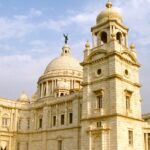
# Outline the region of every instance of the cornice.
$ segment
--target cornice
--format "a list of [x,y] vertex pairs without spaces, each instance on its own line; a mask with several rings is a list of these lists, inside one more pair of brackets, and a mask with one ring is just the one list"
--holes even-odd
[[118,22],[117,20],[113,19],[109,19],[104,22],[96,25],[91,28],[91,32],[93,32],[93,30],[97,30],[96,29],[108,24],[110,26],[111,21],[112,22],[116,22],[115,23],[120,26],[124,29],[128,31],[129,31],[129,28],[124,25],[123,24]]
[[128,83],[134,86],[141,87],[141,84],[130,81],[126,79],[121,75],[117,74],[112,74],[114,75],[110,75],[106,77],[99,79],[96,80],[91,82],[83,82],[82,85],[83,86],[91,85],[95,83],[104,81],[117,78],[118,79],[119,79]]
[[108,115],[96,116],[91,116],[86,118],[82,118],[81,121],[95,120],[100,119],[106,119],[114,117],[120,117],[128,119],[137,121],[142,122],[144,122],[144,120],[142,119],[129,116],[124,115],[119,113],[115,113],[113,114]]
[[80,100],[82,97],[82,91],[75,93],[71,95],[67,95],[62,97],[57,98],[53,97],[45,97],[41,99],[39,99],[34,103],[26,104],[22,104],[19,102],[11,102],[15,104],[13,105],[8,105],[7,100],[4,100],[3,103],[0,103],[0,107],[11,109],[15,109],[25,111],[29,111],[42,108],[46,106],[56,105],[68,102],[71,101],[69,102],[76,100]]
[[64,130],[78,129],[82,128],[81,127],[80,125],[76,126],[65,127],[59,128],[53,128],[41,129],[37,130],[39,129],[32,131],[17,131],[17,134],[34,134],[48,132],[54,132]]

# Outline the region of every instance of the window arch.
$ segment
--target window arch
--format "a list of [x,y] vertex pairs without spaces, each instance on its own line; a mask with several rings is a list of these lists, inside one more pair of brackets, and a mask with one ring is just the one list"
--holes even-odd
[[120,45],[121,43],[122,45],[122,36],[121,32],[119,32],[116,34],[116,38]]
[[2,117],[2,127],[8,127],[10,123],[10,118],[8,114],[4,114]]
[[102,32],[101,35],[101,45],[105,44],[106,42],[107,44],[107,33],[106,32]]
[[96,94],[96,109],[102,109],[103,108],[104,94],[104,90],[102,89],[100,89],[93,92]]

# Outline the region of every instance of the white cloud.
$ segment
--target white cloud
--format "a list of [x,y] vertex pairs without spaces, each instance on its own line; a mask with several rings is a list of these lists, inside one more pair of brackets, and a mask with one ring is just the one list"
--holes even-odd
[[14,48],[14,47],[11,46],[7,44],[4,44],[0,43],[0,52],[6,52],[7,51],[15,49]]
[[36,88],[36,83],[38,79],[43,73],[46,66],[45,65],[50,61],[50,57],[46,57],[35,59],[30,56],[26,55],[12,55],[10,56],[0,56],[0,84],[0,95],[1,97],[5,97],[6,95],[10,96],[7,98],[17,98],[17,96],[19,96],[22,91],[26,91],[29,95],[31,95],[35,92]]
[[48,51],[50,53],[51,52],[51,48],[49,44],[50,43],[45,42],[47,41],[38,40],[34,40],[29,43],[31,47],[30,51],[33,53],[37,53],[38,55],[42,54],[46,54]]
[[11,38],[15,39],[16,38],[20,38],[24,36],[29,33],[31,33],[34,29],[34,25],[27,21],[26,17],[24,16],[15,16],[15,17],[10,19],[5,17],[1,17],[0,20],[0,39],[7,39]]
[[30,13],[31,16],[34,17],[39,17],[43,15],[41,14],[43,14],[41,10],[38,10],[34,8],[31,8]]
[[16,15],[11,18],[7,17],[0,17],[0,39],[9,39],[11,38],[16,39],[21,38],[35,31],[38,31],[38,26],[39,28],[38,24],[36,24],[32,19],[31,21],[31,17],[33,20],[33,18],[38,16],[38,17],[42,15],[42,11],[38,10],[34,9],[36,8],[31,8],[30,12],[28,13],[30,14],[22,15]]
[[61,31],[65,28],[70,27],[72,26],[73,28],[75,25],[81,28],[82,27],[81,31],[82,30],[87,28],[86,27],[85,25],[88,25],[92,23],[93,22],[95,22],[95,16],[97,11],[91,12],[91,9],[90,11],[86,11],[75,13],[75,12],[70,15],[64,17],[60,19],[51,19],[47,20],[42,23],[41,23],[40,27],[51,29],[52,30]]

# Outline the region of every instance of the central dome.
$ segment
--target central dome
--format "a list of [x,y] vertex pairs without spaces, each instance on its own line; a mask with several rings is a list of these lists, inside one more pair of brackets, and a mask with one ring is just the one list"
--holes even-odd
[[51,61],[48,65],[46,69],[44,74],[46,74],[52,71],[66,70],[70,70],[82,72],[82,68],[78,60],[74,58],[70,55],[70,49],[68,45],[66,43],[65,46],[64,45],[63,50],[61,56],[58,57]]
[[39,78],[38,83],[37,97],[40,98],[38,99],[50,96],[58,97],[68,95],[75,92],[79,91],[82,89],[82,85],[81,85],[83,78],[83,71],[82,66],[81,66],[79,61],[72,57],[70,53],[70,48],[68,44],[67,46],[67,42],[62,49],[62,52],[60,56],[52,60],[48,65],[45,70],[44,74]]
[[121,13],[116,9],[112,7],[112,3],[110,2],[109,1],[106,5],[106,9],[101,12],[97,17],[97,24],[102,23],[109,19],[112,19],[117,20],[117,21],[122,23],[123,21],[123,19]]

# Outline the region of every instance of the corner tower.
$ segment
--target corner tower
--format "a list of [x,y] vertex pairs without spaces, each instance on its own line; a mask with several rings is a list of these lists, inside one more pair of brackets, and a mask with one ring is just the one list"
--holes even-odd
[[[124,25],[122,15],[118,10],[113,8],[112,4],[109,0],[105,8],[97,17],[96,21],[96,25],[91,28],[92,34],[92,47],[90,47],[89,43],[86,44],[84,52],[84,59],[82,63],[83,69],[83,93],[82,114],[83,126],[87,127],[89,135],[88,140],[84,134],[83,137],[83,142],[89,140],[89,147],[95,150],[102,149],[106,149],[120,150],[127,149],[130,145],[128,142],[128,131],[129,129],[133,130],[136,123],[141,121],[141,101],[140,92],[139,73],[139,69],[140,65],[137,59],[134,43],[129,48],[128,43],[128,28]],[[142,148],[142,146],[134,145],[138,149]],[[121,124],[126,124],[126,126],[121,128]],[[127,133],[120,134],[123,130]],[[86,144],[87,143],[83,143],[83,149]],[[123,145],[122,141],[126,141]],[[142,134],[142,129],[139,133]]]

